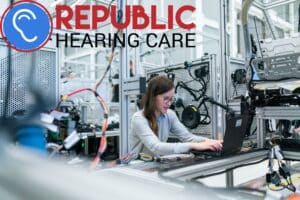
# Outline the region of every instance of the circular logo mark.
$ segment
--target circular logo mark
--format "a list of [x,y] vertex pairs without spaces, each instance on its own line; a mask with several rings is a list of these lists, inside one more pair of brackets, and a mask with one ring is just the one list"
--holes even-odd
[[39,3],[32,1],[20,1],[13,4],[9,7],[5,11],[0,23],[1,27],[1,34],[5,42],[12,48],[18,51],[25,52],[32,52],[38,50],[46,44],[50,38],[52,33],[52,19],[49,13],[45,7]]

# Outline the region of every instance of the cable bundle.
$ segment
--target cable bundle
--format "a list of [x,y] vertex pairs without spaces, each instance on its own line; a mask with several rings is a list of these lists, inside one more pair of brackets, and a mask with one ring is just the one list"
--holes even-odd
[[[269,161],[268,168],[269,166],[269,171],[266,175],[266,181],[270,190],[277,191],[284,190],[282,189],[287,189],[295,193],[296,189],[292,181],[290,171],[286,165],[283,161],[284,157],[282,152],[279,146],[277,145],[272,145],[274,146],[270,149],[269,156]],[[274,170],[274,159],[277,160],[278,166],[278,172]],[[270,186],[271,183],[277,187],[279,188],[275,189],[271,187]],[[281,179],[282,176],[284,180]]]

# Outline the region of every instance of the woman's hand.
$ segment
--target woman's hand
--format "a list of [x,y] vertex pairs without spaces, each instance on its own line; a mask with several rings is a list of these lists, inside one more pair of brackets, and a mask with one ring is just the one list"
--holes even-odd
[[218,140],[206,139],[205,141],[197,143],[192,143],[190,147],[191,149],[198,150],[207,150],[218,151],[222,149],[223,145],[223,140]]
[[300,133],[300,127],[294,129],[294,133]]

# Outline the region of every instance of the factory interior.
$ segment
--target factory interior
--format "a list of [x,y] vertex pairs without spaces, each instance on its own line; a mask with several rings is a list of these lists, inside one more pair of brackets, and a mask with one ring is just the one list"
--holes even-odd
[[0,199],[11,200],[28,199],[152,199],[236,199],[297,200],[300,196],[300,0],[67,0],[2,0],[0,10],[0,161]]

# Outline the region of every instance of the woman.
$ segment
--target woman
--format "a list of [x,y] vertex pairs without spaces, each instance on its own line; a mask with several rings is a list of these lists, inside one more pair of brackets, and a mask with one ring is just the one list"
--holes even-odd
[[[149,153],[156,156],[168,155],[169,154],[185,153],[192,149],[197,150],[211,150],[216,151],[222,149],[222,141],[218,140],[213,140],[191,134],[178,119],[174,111],[170,110],[169,108],[173,101],[175,93],[175,88],[173,82],[164,76],[156,76],[150,80],[146,93],[143,99],[143,110],[136,112],[133,116],[131,122],[130,145],[131,153]],[[183,143],[166,143],[170,132],[176,135]]]

